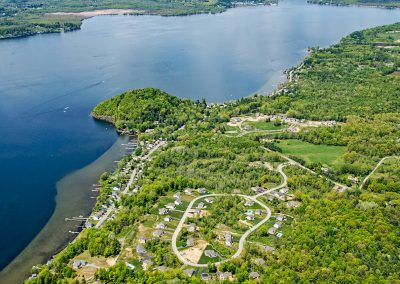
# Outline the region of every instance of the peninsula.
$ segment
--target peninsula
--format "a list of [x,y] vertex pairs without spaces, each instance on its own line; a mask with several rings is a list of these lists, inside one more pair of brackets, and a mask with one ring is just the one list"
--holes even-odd
[[253,283],[285,282],[395,283],[400,277],[399,263],[400,138],[400,23],[352,33],[337,44],[327,48],[313,48],[300,66],[289,70],[289,80],[271,96],[254,96],[220,104],[176,98],[160,90],[151,88],[129,91],[99,104],[93,111],[92,116],[113,123],[120,131],[137,135],[138,143],[134,153],[120,161],[116,172],[102,174],[99,183],[100,191],[95,208],[84,229],[75,240],[46,264],[34,267],[27,283],[58,283],[62,280],[92,283],[156,283],[165,282],[196,283],[225,281]]

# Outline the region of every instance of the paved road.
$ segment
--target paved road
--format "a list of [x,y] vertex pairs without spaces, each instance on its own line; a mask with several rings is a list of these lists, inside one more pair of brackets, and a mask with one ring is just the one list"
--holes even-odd
[[387,156],[383,158],[382,158],[375,167],[364,179],[361,184],[359,188],[362,189],[366,182],[373,174],[386,159],[392,159],[390,158],[396,159],[400,159],[400,157],[398,156]]
[[[266,217],[243,234],[239,241],[239,245],[238,249],[232,258],[237,258],[242,252],[246,238],[255,230],[261,226],[268,221],[271,216],[271,211],[266,205],[259,201],[254,197],[241,194],[210,194],[206,195],[202,195],[197,197],[190,202],[179,223],[172,236],[172,248],[174,253],[183,264],[192,266],[197,267],[207,267],[207,264],[203,264],[193,263],[184,258],[180,253],[176,245],[177,239],[180,232],[181,231],[188,214],[190,210],[193,206],[196,201],[207,197],[218,196],[240,196],[251,200],[257,203],[265,209],[267,213]],[[228,260],[228,259],[223,261],[214,263],[217,265]]]
[[280,174],[282,175],[283,179],[282,184],[278,186],[270,189],[264,192],[258,194],[254,196],[254,198],[258,198],[259,197],[270,193],[274,191],[282,188],[286,186],[287,186],[287,177],[285,173],[283,171],[283,167],[290,164],[291,163],[283,163],[279,165],[278,165],[277,169]]
[[138,170],[141,166],[143,163],[143,161],[145,161],[158,149],[166,144],[166,142],[165,141],[161,141],[152,149],[146,155],[142,157],[142,160],[134,169],[126,186],[124,191],[123,192],[124,194],[128,193],[129,190],[134,181],[134,179],[136,176],[138,172]]

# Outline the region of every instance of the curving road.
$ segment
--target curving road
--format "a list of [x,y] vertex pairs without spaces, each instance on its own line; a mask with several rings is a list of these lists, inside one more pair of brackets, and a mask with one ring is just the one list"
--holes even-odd
[[[266,217],[243,234],[239,241],[239,245],[238,249],[232,258],[237,258],[241,253],[244,247],[244,243],[247,237],[254,231],[268,221],[271,216],[271,211],[266,205],[259,201],[253,196],[249,196],[241,194],[208,194],[206,195],[202,195],[197,197],[190,202],[173,234],[172,239],[172,248],[174,253],[183,264],[192,266],[197,267],[207,267],[207,264],[203,264],[193,263],[184,258],[180,253],[178,249],[176,244],[179,233],[181,231],[188,214],[190,210],[193,206],[195,202],[199,200],[207,197],[218,196],[238,196],[249,199],[257,203],[265,209],[267,213]],[[221,263],[225,262],[229,259],[223,261],[214,263],[217,265]]]
[[400,159],[400,157],[398,156],[387,156],[383,158],[382,158],[371,172],[365,177],[360,186],[359,189],[362,189],[366,182],[373,174],[386,159]]

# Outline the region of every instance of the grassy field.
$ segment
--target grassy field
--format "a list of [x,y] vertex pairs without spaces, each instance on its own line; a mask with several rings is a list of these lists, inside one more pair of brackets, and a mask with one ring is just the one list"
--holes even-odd
[[343,156],[347,147],[341,146],[315,145],[310,143],[298,140],[292,139],[288,140],[280,140],[277,146],[281,148],[284,154],[296,156],[301,158],[307,162],[320,163],[326,165],[330,167],[336,167],[343,163]]
[[274,122],[270,121],[269,122],[263,121],[247,121],[243,123],[243,126],[248,125],[254,130],[278,130],[286,128],[286,126],[284,125],[275,125]]

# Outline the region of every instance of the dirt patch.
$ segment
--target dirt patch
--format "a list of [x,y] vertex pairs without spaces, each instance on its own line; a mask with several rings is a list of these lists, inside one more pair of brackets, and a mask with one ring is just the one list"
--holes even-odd
[[205,240],[196,240],[196,242],[195,246],[189,248],[180,252],[182,256],[192,263],[198,263],[204,251],[208,244]]
[[123,9],[105,9],[103,10],[88,11],[82,12],[64,12],[48,13],[44,15],[49,16],[75,16],[86,19],[89,18],[102,15],[116,15],[137,14],[141,14],[145,12],[143,10]]

